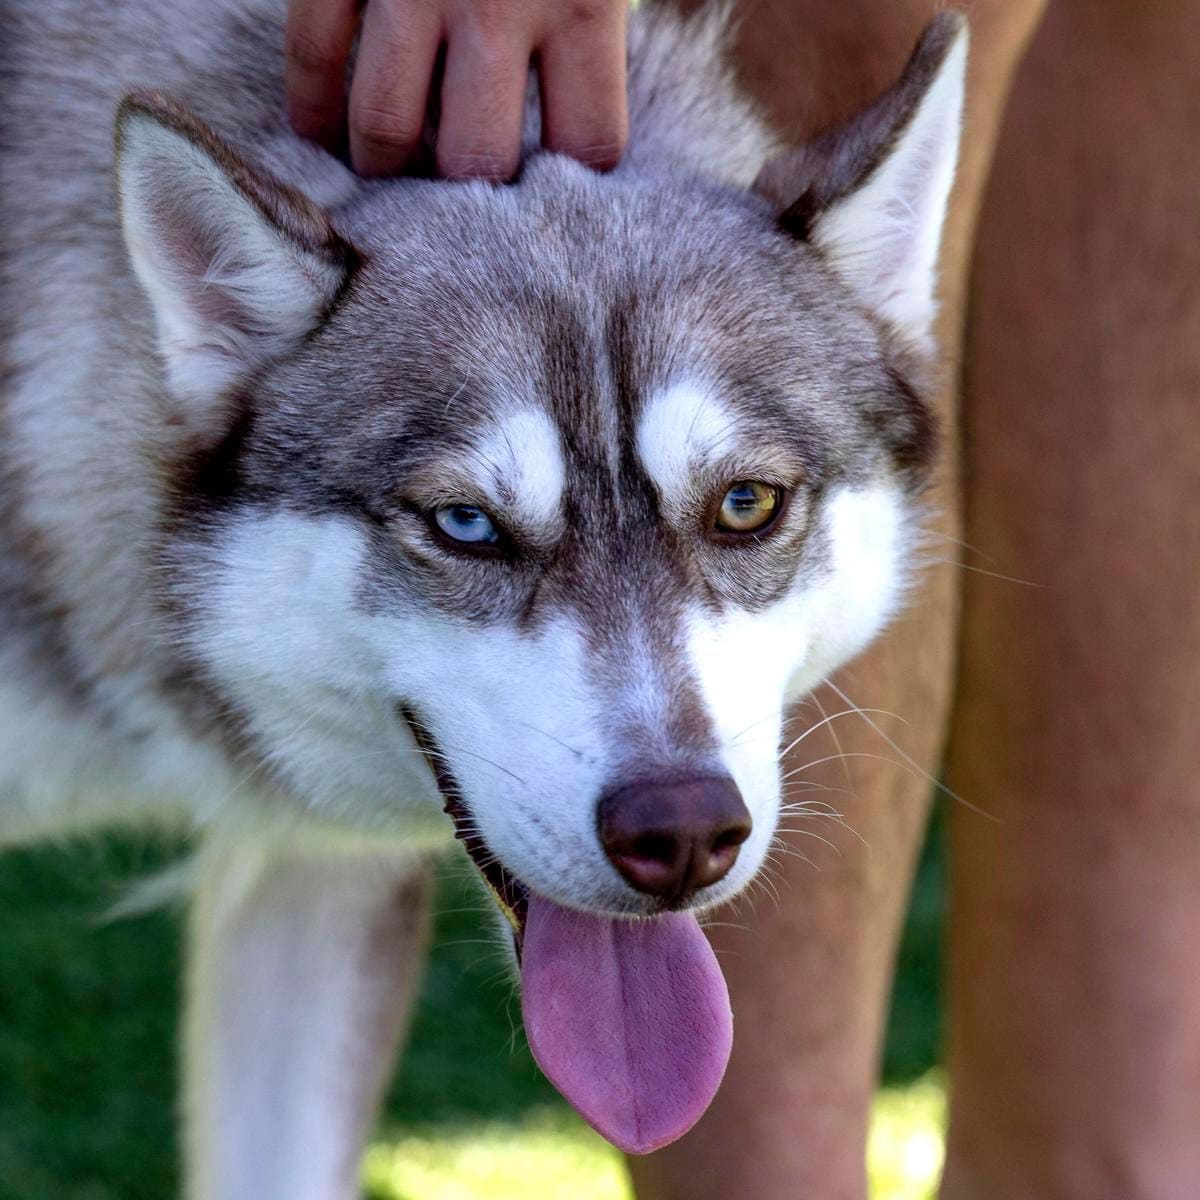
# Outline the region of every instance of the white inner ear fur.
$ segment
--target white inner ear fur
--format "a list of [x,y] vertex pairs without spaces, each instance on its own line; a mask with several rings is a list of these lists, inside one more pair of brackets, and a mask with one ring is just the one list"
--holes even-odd
[[868,307],[879,313],[923,349],[930,349],[931,328],[936,312],[936,274],[942,230],[957,159],[963,107],[968,38],[964,27],[953,43],[912,118],[889,153],[861,187],[830,207],[814,225],[813,241],[827,253],[836,271]]
[[171,390],[183,400],[211,399],[249,369],[288,349],[312,328],[341,278],[339,269],[291,242],[232,184],[216,161],[187,137],[143,114],[126,119],[117,166],[123,230],[134,270],[153,305]]

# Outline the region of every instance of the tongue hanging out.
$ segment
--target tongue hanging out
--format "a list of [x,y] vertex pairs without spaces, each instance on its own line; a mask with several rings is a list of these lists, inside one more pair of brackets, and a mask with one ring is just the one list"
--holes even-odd
[[[482,874],[519,941],[524,1024],[533,1055],[548,1079],[598,1132],[627,1153],[646,1154],[683,1136],[707,1109],[724,1075],[732,1044],[732,1016],[725,980],[695,917],[685,912],[635,920],[580,913],[560,906],[518,884],[488,850],[427,730],[412,712],[401,709],[417,743],[427,755],[458,837]],[[637,890],[662,895],[710,885],[726,875],[750,829],[750,818],[733,781],[720,777],[627,787],[609,794],[600,806],[600,834],[611,861]],[[643,877],[651,865],[638,838],[648,833],[680,852],[670,872],[660,861],[662,879]],[[624,862],[625,839],[634,849]]]
[[596,1130],[626,1153],[644,1154],[671,1142],[687,1131],[705,1111],[722,1079],[731,1049],[732,1020],[727,989],[716,959],[694,916],[678,912],[650,919],[631,920],[577,913],[530,894],[523,939],[521,972],[524,1022],[533,1055],[550,1081]]

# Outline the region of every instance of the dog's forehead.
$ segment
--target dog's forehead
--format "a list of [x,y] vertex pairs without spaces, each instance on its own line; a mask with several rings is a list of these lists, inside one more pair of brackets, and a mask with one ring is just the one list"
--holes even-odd
[[845,345],[871,335],[860,314],[844,312],[813,254],[784,237],[750,197],[690,181],[656,180],[652,186],[600,176],[557,162],[525,173],[533,179],[510,189],[425,185],[412,191],[384,192],[348,232],[368,244],[364,305],[355,315],[359,339],[399,348],[401,360],[411,360],[414,335],[452,371],[489,375],[518,389],[537,367],[560,383],[562,373],[594,369],[596,357],[620,358],[624,384],[662,384],[686,366],[705,362],[712,373],[770,372],[784,363],[768,349],[789,342],[788,356],[819,366]]
[[527,197],[480,189],[433,191],[406,223],[391,207],[360,231],[375,242],[330,349],[342,375],[361,378],[385,406],[394,400],[400,416],[431,427],[481,428],[500,411],[533,401],[565,429],[583,434],[594,443],[614,435],[613,418],[632,419],[649,398],[692,376],[732,395],[788,393],[798,402],[849,353],[865,359],[876,349],[862,317],[841,320],[815,269],[755,210],[724,195],[707,207],[683,189],[666,187],[656,197],[591,178],[572,191],[553,189]]
[[[876,326],[841,299],[807,249],[795,248],[747,198],[669,181],[650,189],[556,165],[564,177],[532,189],[409,183],[381,189],[375,201],[344,224],[364,251],[364,264],[329,319],[257,403],[264,486],[381,500],[415,470],[474,461],[492,495],[542,507],[531,518],[544,524],[567,493],[610,501],[634,465],[662,490],[675,489],[686,472],[742,445],[782,448],[815,479],[835,459],[839,466],[878,454],[883,424],[866,411],[888,389],[887,369]],[[287,452],[286,477],[280,478],[277,446]]]

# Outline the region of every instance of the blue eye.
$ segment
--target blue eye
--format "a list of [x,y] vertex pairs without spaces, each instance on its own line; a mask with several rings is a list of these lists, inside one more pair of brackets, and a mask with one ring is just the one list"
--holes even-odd
[[499,535],[492,521],[481,508],[471,505],[449,505],[434,510],[434,519],[439,529],[446,535],[456,541],[471,544],[491,544],[499,541]]

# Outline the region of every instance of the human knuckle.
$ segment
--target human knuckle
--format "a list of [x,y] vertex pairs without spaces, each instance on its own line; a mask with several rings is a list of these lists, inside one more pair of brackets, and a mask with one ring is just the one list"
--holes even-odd
[[474,50],[476,68],[484,78],[494,81],[513,72],[513,44],[510,38],[484,32],[476,40]]
[[358,139],[369,146],[390,148],[407,143],[413,136],[412,122],[395,109],[383,104],[360,104],[352,110],[350,118],[351,129]]
[[335,47],[316,36],[306,29],[302,27],[288,32],[286,43],[286,56],[289,64],[307,74],[324,74],[336,68],[342,58]]
[[625,147],[625,139],[617,136],[607,137],[570,136],[560,133],[556,136],[547,140],[547,148],[566,155],[589,167],[600,170],[605,170],[614,166],[619,162]]
[[470,0],[466,17],[477,30],[499,36],[511,36],[514,28],[522,18],[522,5],[509,0]]
[[568,2],[553,5],[556,23],[565,28],[593,27],[601,24],[605,24],[617,17],[619,8],[610,0],[568,0]]

